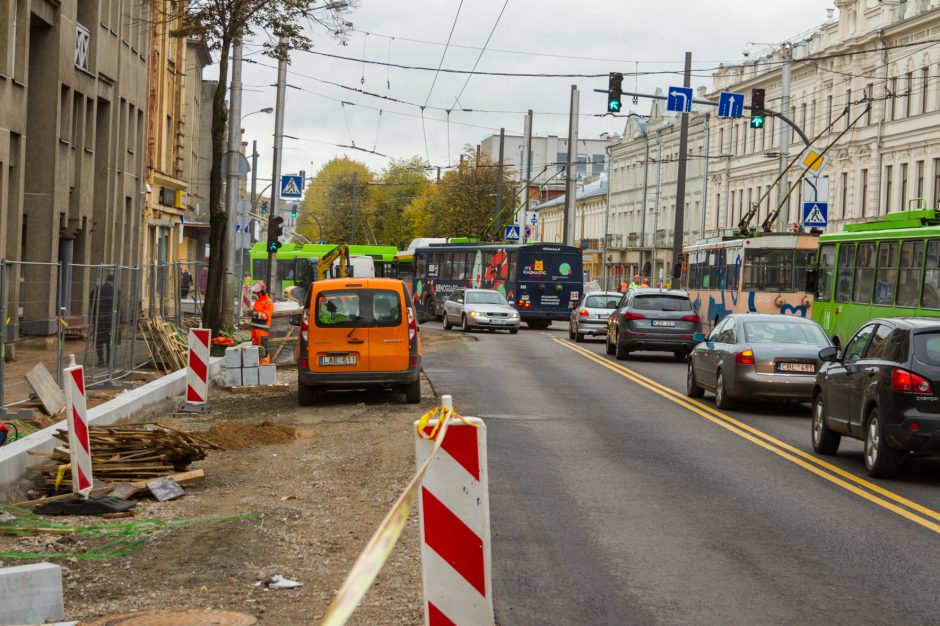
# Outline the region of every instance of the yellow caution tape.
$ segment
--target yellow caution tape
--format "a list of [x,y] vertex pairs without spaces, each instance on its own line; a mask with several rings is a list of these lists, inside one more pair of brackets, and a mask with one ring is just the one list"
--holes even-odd
[[65,328],[68,329],[69,327],[68,323],[63,319],[62,318],[58,318],[59,323]]
[[55,488],[57,491],[61,483],[67,470],[70,468],[70,464],[63,464],[59,466],[56,475],[55,484]]
[[[416,424],[418,434],[421,438],[434,441],[432,451],[388,513],[361,553],[323,618],[321,626],[343,626],[361,602],[398,540],[418,496],[418,489],[431,461],[440,448],[450,420],[455,417],[469,425],[478,426],[469,422],[451,409],[437,407],[421,417]],[[429,434],[423,431],[434,417],[440,417]]]

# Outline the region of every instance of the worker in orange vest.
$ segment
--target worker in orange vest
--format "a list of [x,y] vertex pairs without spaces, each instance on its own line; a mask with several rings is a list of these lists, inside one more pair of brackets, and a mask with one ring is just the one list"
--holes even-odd
[[251,343],[261,347],[261,362],[265,364],[269,362],[267,358],[267,348],[269,333],[273,317],[274,307],[273,301],[268,294],[265,284],[259,282],[252,286],[251,291],[256,297],[251,318]]

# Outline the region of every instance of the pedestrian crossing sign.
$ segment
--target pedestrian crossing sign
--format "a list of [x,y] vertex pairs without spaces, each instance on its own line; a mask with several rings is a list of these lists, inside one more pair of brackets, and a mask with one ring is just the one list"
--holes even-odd
[[826,227],[828,224],[828,203],[820,202],[804,202],[802,205],[802,223],[804,227]]
[[518,225],[506,225],[504,231],[504,239],[508,241],[520,241],[520,231]]
[[285,175],[281,177],[281,183],[280,194],[281,198],[288,199],[292,198],[297,199],[302,198],[302,193],[303,181],[301,175]]

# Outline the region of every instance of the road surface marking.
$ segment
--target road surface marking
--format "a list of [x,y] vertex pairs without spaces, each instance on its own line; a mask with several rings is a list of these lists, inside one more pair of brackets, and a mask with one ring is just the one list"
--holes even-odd
[[[563,339],[553,338],[555,342],[589,359],[728,430],[853,493],[867,500],[939,534],[940,525],[888,501],[892,500],[931,518],[940,519],[940,513],[916,503],[791,446],[761,431],[633,371]],[[879,497],[856,486],[853,482],[885,497]]]

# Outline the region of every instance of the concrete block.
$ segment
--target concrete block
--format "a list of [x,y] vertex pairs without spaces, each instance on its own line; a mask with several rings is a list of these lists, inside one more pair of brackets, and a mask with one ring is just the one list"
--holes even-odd
[[259,367],[245,367],[241,369],[242,377],[242,385],[247,386],[255,386],[259,385]]
[[276,382],[276,366],[272,364],[273,365],[263,365],[259,366],[259,385],[274,385]]
[[260,355],[258,346],[249,346],[244,348],[242,354],[242,367],[257,367],[260,363]]
[[28,565],[0,568],[0,590],[4,590],[0,599],[0,624],[6,625],[17,624],[40,624],[52,621],[64,621],[64,606],[61,568],[57,565],[46,563],[36,563]]
[[234,347],[229,347],[225,349],[224,362],[224,367],[227,369],[236,369],[242,367],[242,350]]
[[240,367],[225,368],[225,386],[230,387],[242,386],[242,371]]

